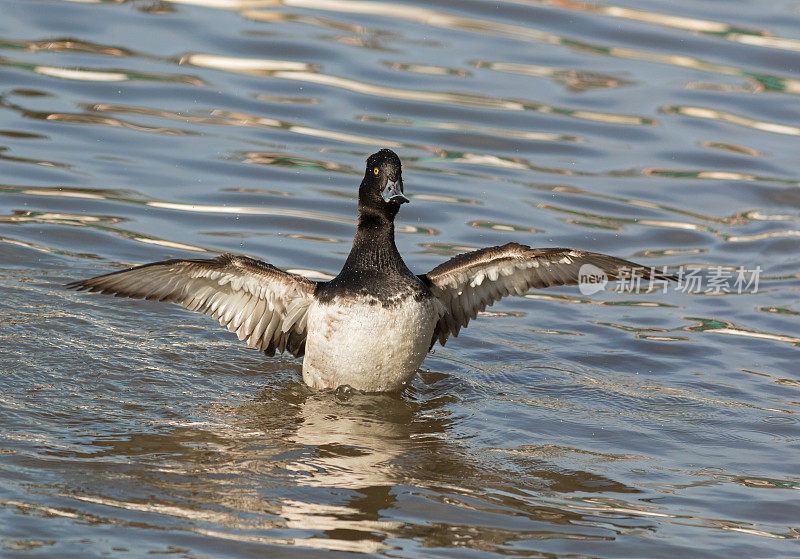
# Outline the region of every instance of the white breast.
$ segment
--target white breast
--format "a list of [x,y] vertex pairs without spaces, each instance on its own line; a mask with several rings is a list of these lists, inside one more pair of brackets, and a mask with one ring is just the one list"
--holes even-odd
[[313,302],[308,312],[308,333],[303,368],[303,379],[308,385],[318,388],[336,388],[346,384],[355,389],[372,392],[399,390],[415,373],[423,361],[430,345],[434,327],[439,315],[436,299],[430,298],[417,301],[410,297],[404,301],[389,307],[351,299],[334,298],[330,303]]

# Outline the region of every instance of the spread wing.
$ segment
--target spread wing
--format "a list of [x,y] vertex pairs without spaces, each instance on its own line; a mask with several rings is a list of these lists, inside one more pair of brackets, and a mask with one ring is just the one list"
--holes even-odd
[[190,310],[209,315],[252,347],[271,355],[277,350],[282,352],[288,349],[296,357],[303,356],[305,348],[307,310],[317,283],[300,276],[288,273],[266,263],[248,257],[224,254],[214,259],[177,259],[147,264],[68,284],[69,288],[126,297],[176,303]]
[[578,285],[581,266],[588,264],[600,269],[611,280],[619,279],[623,274],[638,274],[644,287],[652,279],[676,279],[672,276],[657,273],[653,274],[650,269],[626,260],[598,253],[565,248],[533,248],[515,243],[509,243],[502,246],[490,247],[458,255],[420,277],[444,306],[446,310],[437,323],[431,345],[437,340],[444,345],[450,334],[454,336],[483,310],[503,297],[513,294],[521,295],[530,289],[564,285]]

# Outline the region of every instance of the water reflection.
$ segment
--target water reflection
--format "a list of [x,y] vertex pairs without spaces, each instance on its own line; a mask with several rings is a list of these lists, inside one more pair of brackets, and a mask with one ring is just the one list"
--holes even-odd
[[653,125],[657,122],[654,119],[632,115],[622,115],[558,107],[533,102],[489,97],[473,94],[412,90],[382,86],[318,72],[316,68],[302,63],[274,60],[233,58],[202,54],[192,54],[184,56],[182,63],[237,72],[268,76],[273,78],[297,81],[345,89],[355,93],[392,99],[417,102],[477,107],[496,110],[519,111],[531,111],[607,123],[630,125]]
[[70,80],[94,82],[155,81],[180,83],[190,85],[200,86],[206,83],[195,77],[178,74],[155,74],[143,73],[127,70],[115,70],[75,68],[34,64],[0,57],[0,67],[5,67],[32,72],[40,75]]
[[358,174],[353,168],[333,162],[295,156],[287,154],[271,152],[243,152],[245,153],[235,154],[232,159],[239,160],[245,163],[276,166],[282,167],[305,168],[325,172],[337,172],[351,174]]
[[717,120],[732,123],[741,126],[763,131],[786,135],[800,135],[800,127],[756,120],[731,113],[708,108],[686,106],[668,105],[661,108],[661,112],[676,114],[698,118]]
[[524,298],[538,300],[588,305],[593,305],[623,307],[649,307],[672,308],[681,308],[677,305],[656,301],[646,300],[639,301],[633,300],[596,300],[585,297],[572,296],[557,294],[533,293],[523,295]]
[[193,131],[162,127],[153,127],[136,124],[119,119],[98,116],[96,115],[71,113],[53,113],[44,115],[44,119],[57,122],[62,122],[68,124],[84,124],[101,125],[126,128],[138,131],[177,135],[192,135],[197,133]]
[[[729,66],[712,63],[683,54],[664,54],[643,48],[630,48],[604,45],[577,38],[569,38],[535,29],[532,24],[526,27],[506,24],[462,16],[415,6],[404,5],[400,8],[375,2],[342,0],[281,0],[280,4],[284,6],[344,13],[358,13],[412,21],[429,26],[465,31],[470,33],[481,32],[519,41],[560,45],[580,53],[596,54],[694,69],[713,73],[743,77],[754,85],[758,92],[776,91],[793,94],[800,94],[800,80]],[[230,9],[242,10],[242,14],[253,19],[271,21],[276,17],[277,12],[247,9],[243,2],[236,0],[215,6]],[[742,43],[760,43],[764,46],[774,44],[797,44],[794,40],[784,43],[757,34],[731,34],[729,38],[735,37]],[[558,3],[558,7],[575,8],[604,9],[596,5],[570,2]],[[649,17],[656,22],[670,21],[697,22],[688,18],[672,18]],[[213,5],[218,0],[174,0],[209,5]],[[648,13],[640,10],[640,14]]]
[[596,176],[596,173],[571,169],[546,167],[532,163],[526,158],[502,156],[485,153],[476,153],[442,149],[437,149],[436,153],[437,157],[421,158],[416,159],[414,163],[428,163],[432,162],[439,163],[443,162],[456,164],[498,168],[514,170],[527,170],[542,173],[569,176]]
[[200,252],[221,252],[211,249],[164,239],[156,236],[127,230],[110,224],[121,223],[128,219],[111,216],[100,216],[81,214],[29,211],[16,210],[12,215],[0,216],[0,223],[17,224],[47,224],[64,226],[88,228],[137,242],[162,246],[175,249]]
[[573,11],[594,13],[609,17],[662,26],[706,35],[748,45],[792,51],[800,51],[800,40],[776,37],[765,31],[736,26],[720,22],[653,12],[615,5],[603,5],[593,4],[572,0],[520,0],[526,3],[530,2]]
[[[536,185],[527,185],[541,190],[555,192],[563,194],[573,194],[582,197],[591,198],[619,203],[626,206],[656,210],[666,213],[729,226],[740,226],[749,224],[756,221],[800,221],[800,216],[772,213],[768,214],[761,210],[749,210],[726,216],[717,216],[691,209],[624,196],[612,195],[572,186],[534,184]],[[583,213],[582,216],[601,220],[618,220],[619,218],[597,214]],[[692,251],[696,249],[687,248],[682,250]],[[549,209],[555,207],[545,205]]]
[[0,146],[0,160],[17,163],[21,163],[37,165],[48,167],[56,167],[66,169],[71,169],[72,165],[65,163],[39,159],[14,156],[4,154],[9,148],[5,146]]
[[284,71],[307,72],[314,72],[320,68],[316,65],[300,62],[277,60],[242,58],[202,54],[186,55],[180,60],[180,64],[186,64],[256,75],[272,75],[276,72]]
[[771,306],[769,307],[759,307],[759,312],[765,312],[773,314],[778,314],[794,316],[800,316],[800,311],[792,310],[793,309]]
[[496,231],[513,232],[538,233],[543,233],[544,231],[540,229],[518,225],[502,223],[497,223],[489,221],[474,220],[467,223],[467,225],[481,229],[488,229]]
[[40,244],[8,237],[0,236],[0,242],[5,243],[10,245],[14,245],[41,252],[66,256],[81,259],[99,260],[102,258],[95,254],[53,248]]
[[471,75],[469,72],[456,68],[449,68],[440,66],[436,66],[424,64],[414,64],[395,62],[387,62],[386,65],[393,70],[415,73],[433,75],[449,75],[463,77],[467,77]]
[[66,52],[76,52],[112,56],[131,56],[134,54],[131,50],[119,47],[114,47],[72,38],[70,39],[50,39],[35,41],[17,41],[6,39],[0,39],[0,49],[6,49],[19,50],[31,52],[43,51]]
[[641,170],[641,174],[648,176],[683,179],[713,180],[734,181],[755,181],[771,183],[777,183],[789,186],[800,186],[800,181],[791,179],[786,179],[729,171],[691,170],[646,168]]
[[[599,227],[615,230],[619,230],[631,225],[646,226],[689,231],[710,234],[730,243],[742,243],[775,238],[791,238],[800,236],[800,230],[791,229],[747,235],[732,234],[710,226],[675,220],[612,216],[577,210],[551,204],[537,203],[537,208],[577,217],[568,221],[573,224],[594,228]],[[762,215],[758,212],[745,212],[729,218],[713,218],[709,216],[701,216],[693,212],[659,206],[659,207],[679,214],[700,218],[704,220],[731,225],[744,225],[753,221],[773,221],[798,220],[793,216],[768,216]]]
[[704,147],[737,153],[752,156],[764,156],[765,153],[756,149],[731,143],[711,141],[705,141],[700,144]]
[[469,123],[403,119],[378,116],[363,116],[359,119],[366,122],[374,122],[396,126],[442,130],[448,130],[475,133],[503,138],[515,138],[538,141],[567,142],[581,142],[586,141],[578,136],[564,134],[532,131],[493,127]]
[[634,85],[635,82],[610,75],[595,72],[579,71],[568,69],[518,63],[477,61],[473,64],[478,68],[485,68],[497,71],[529,76],[550,78],[563,85],[572,92],[582,92],[594,89],[606,89]]
[[[452,398],[445,395],[451,389],[446,375],[428,374],[434,382],[410,398],[312,391],[294,381],[264,390],[254,401],[221,411],[220,415],[156,430],[95,437],[82,451],[55,448],[47,454],[58,459],[89,464],[100,476],[93,487],[54,488],[63,502],[53,507],[56,515],[69,511],[70,500],[101,506],[92,514],[79,513],[78,517],[99,524],[132,525],[145,512],[146,523],[224,540],[373,553],[391,545],[390,538],[413,538],[428,546],[506,551],[516,542],[549,539],[611,540],[626,527],[609,519],[602,527],[572,505],[542,496],[581,494],[637,494],[636,489],[597,473],[555,465],[558,454],[532,453],[529,448],[493,450],[511,467],[524,473],[522,480],[496,463],[489,469],[447,434],[460,421],[444,407]],[[464,523],[464,511],[482,521]],[[515,527],[494,527],[505,518]],[[443,474],[459,482],[448,485],[442,481]],[[155,500],[144,497],[153,490],[161,497]],[[386,520],[387,516],[400,514],[405,520]],[[438,521],[432,524],[427,519],[432,510]],[[246,488],[271,487],[264,499],[262,490]],[[121,488],[130,498],[119,498]],[[516,489],[509,493],[512,478]]]
[[[142,199],[119,191],[71,188],[27,187],[8,185],[0,185],[0,192],[30,195],[105,200],[172,211],[213,214],[279,216],[308,220],[341,224],[355,226],[357,222],[356,218],[338,216],[315,211],[276,207],[265,207],[194,204]],[[108,216],[53,214],[38,212],[18,212],[19,215],[5,219],[18,223],[43,219],[58,219],[62,224],[85,225],[90,223],[126,221],[125,219]],[[395,232],[413,234],[432,235],[439,234],[435,229],[421,225],[397,224]],[[149,236],[126,233],[120,233],[124,236],[130,234],[138,240],[155,239]],[[211,249],[195,247],[189,249],[206,251]],[[160,243],[169,241],[149,240],[144,242]],[[120,231],[115,228],[109,228],[108,231]]]
[[[187,0],[183,2],[0,2],[8,32],[1,38],[0,161],[6,174],[0,189],[0,378],[0,441],[0,525],[24,534],[0,541],[0,555],[35,550],[50,556],[165,553],[205,556],[251,554],[317,556],[329,550],[380,555],[719,556],[720,535],[739,549],[790,557],[797,534],[797,468],[785,458],[798,424],[796,244],[800,236],[800,183],[789,138],[798,135],[791,100],[800,90],[792,65],[794,14],[768,3],[739,2],[736,14],[683,1],[667,7],[547,0],[437,4],[334,0]],[[513,239],[533,245],[564,244],[706,269],[759,262],[765,270],[761,292],[721,297],[677,293],[582,296],[577,289],[537,291],[480,314],[487,320],[429,356],[427,367],[401,397],[387,399],[308,392],[299,382],[299,362],[250,352],[206,319],[170,305],[77,296],[61,284],[157,252],[206,258],[221,249],[275,255],[305,276],[328,280],[352,238],[357,177],[375,146],[395,147],[418,186],[400,232],[412,266]]]
[[762,371],[755,371],[747,369],[741,369],[742,372],[761,377],[764,377],[770,379],[772,383],[781,386],[788,386],[794,388],[800,388],[800,380],[797,380],[767,373]]
[[137,124],[118,119],[91,114],[83,113],[65,113],[30,110],[25,108],[19,104],[10,102],[0,94],[0,107],[12,109],[27,118],[52,122],[57,122],[71,124],[87,124],[102,125],[130,129],[140,131],[179,135],[193,135],[198,133],[192,131],[160,127],[151,127]]
[[[209,112],[209,116],[198,116],[140,107],[100,104],[86,106],[89,111],[138,114],[202,124],[275,128],[298,134],[358,144],[414,148],[436,153],[436,158],[407,158],[407,165],[411,166],[432,161],[446,161],[450,163],[513,169],[525,169],[541,173],[574,176],[653,176],[667,178],[707,180],[735,180],[769,182],[791,186],[800,184],[798,180],[728,171],[688,170],[645,168],[638,170],[614,170],[598,173],[568,168],[554,168],[535,164],[525,159],[482,153],[461,152],[437,147],[392,141],[330,130],[317,129],[267,117],[215,109]],[[514,137],[531,140],[565,142],[581,142],[581,137],[541,132],[527,132],[483,126],[444,122],[420,121],[372,117],[360,117],[361,121],[407,126],[418,126],[426,128],[470,131],[498,137]],[[23,110],[29,117],[76,123],[103,124],[143,131],[171,134],[193,134],[188,130],[140,125],[118,119],[84,114],[38,113],[26,111],[15,105],[16,109]],[[233,157],[247,163],[289,164],[319,167],[327,171],[356,171],[329,161],[303,159],[293,155],[253,152]],[[419,167],[427,172],[432,169]]]
[[405,145],[395,141],[331,130],[320,129],[265,117],[229,111],[215,110],[210,114],[216,117],[223,117],[214,124],[221,124],[239,126],[250,126],[280,129],[297,134],[338,141],[372,146],[379,145],[391,148],[399,148]]
[[706,332],[746,337],[773,341],[786,342],[796,345],[800,345],[800,337],[776,333],[772,333],[739,327],[730,322],[713,318],[691,317],[686,317],[687,320],[697,321],[696,324],[685,326],[684,329],[689,331]]

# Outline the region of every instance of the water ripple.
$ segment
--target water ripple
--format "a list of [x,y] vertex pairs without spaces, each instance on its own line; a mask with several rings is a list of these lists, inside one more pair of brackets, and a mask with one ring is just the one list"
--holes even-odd
[[[786,454],[796,444],[800,410],[798,369],[800,177],[796,161],[798,14],[782,4],[744,1],[722,7],[708,3],[631,0],[623,4],[562,0],[450,3],[314,0],[0,1],[0,374],[0,523],[6,530],[0,555],[30,552],[60,557],[135,554],[328,556],[330,551],[410,558],[470,553],[477,557],[526,556],[725,557],[722,539],[743,556],[793,556],[798,538],[798,466]],[[760,267],[758,291],[719,293],[682,289],[584,295],[576,286],[537,291],[499,301],[444,347],[436,346],[407,390],[394,396],[312,391],[302,383],[300,360],[250,351],[208,318],[170,305],[73,293],[62,284],[124,266],[168,258],[206,258],[223,251],[251,254],[322,282],[334,276],[347,256],[355,224],[356,190],[367,155],[382,147],[394,148],[403,160],[407,196],[397,224],[397,246],[417,274],[459,253],[514,241],[537,246],[568,246],[607,253],[661,267],[695,267],[702,277]]]
[[591,4],[573,0],[519,0],[524,2],[545,5],[560,9],[598,14],[609,17],[644,23],[708,35],[715,38],[719,38],[748,45],[795,51],[800,51],[800,40],[776,37],[765,31],[732,25],[717,21],[698,19],[629,8],[616,5],[603,5]]
[[738,115],[717,110],[706,108],[686,106],[664,106],[660,110],[665,113],[677,114],[697,118],[718,120],[757,130],[762,131],[785,135],[800,135],[800,127],[762,121],[758,121]]

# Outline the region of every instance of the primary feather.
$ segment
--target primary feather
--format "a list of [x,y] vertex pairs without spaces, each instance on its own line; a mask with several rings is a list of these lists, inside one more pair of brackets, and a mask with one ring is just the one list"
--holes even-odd
[[147,264],[69,284],[70,288],[134,298],[176,303],[192,311],[201,312],[212,317],[250,346],[271,355],[278,351],[288,350],[297,357],[303,356],[306,338],[305,317],[317,283],[300,276],[288,273],[266,263],[248,257],[224,254],[214,259],[177,259]]
[[437,322],[431,346],[438,340],[443,346],[450,335],[456,336],[478,313],[507,295],[520,295],[532,288],[542,288],[564,285],[578,285],[581,265],[589,264],[601,269],[612,280],[619,279],[622,272],[636,270],[644,281],[661,278],[672,279],[672,277],[659,274],[630,261],[598,253],[566,248],[533,248],[513,242],[505,245],[485,248],[458,255],[436,267],[420,277],[443,304],[447,312]]

